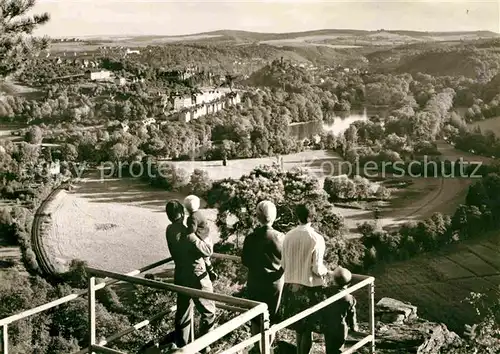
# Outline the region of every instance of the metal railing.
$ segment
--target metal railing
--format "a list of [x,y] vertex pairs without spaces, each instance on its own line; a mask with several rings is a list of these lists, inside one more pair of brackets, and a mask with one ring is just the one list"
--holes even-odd
[[[48,310],[77,299],[88,294],[88,290],[83,290],[76,293],[68,295],[45,304],[39,306],[2,319],[0,319],[0,327],[2,327],[2,350],[0,353],[4,354],[8,354],[9,343],[8,336],[8,326],[13,323],[26,318]],[[166,259],[159,261],[128,273],[126,275],[132,276],[137,275],[166,264],[172,261],[172,258],[166,258]],[[119,282],[118,280],[112,280],[104,279],[104,282],[100,283],[95,286],[95,291],[102,289],[107,286],[115,284]]]
[[[170,262],[171,258],[163,260],[125,274],[116,273],[87,267],[87,271],[91,276],[88,281],[88,289],[67,296],[40,306],[0,320],[0,325],[3,329],[3,353],[8,354],[8,325],[14,322],[55,307],[83,296],[88,295],[89,310],[89,346],[81,350],[75,354],[96,353],[110,353],[127,354],[124,352],[105,347],[109,343],[148,325],[152,322],[175,312],[176,307],[174,306],[148,319],[112,335],[97,343],[96,336],[96,328],[95,307],[96,301],[95,292],[107,286],[120,282],[124,282],[151,287],[161,290],[166,290],[215,301],[218,308],[238,313],[239,315],[208,333],[195,340],[193,336],[194,330],[193,326],[194,322],[191,317],[191,342],[184,347],[177,350],[175,354],[189,354],[197,352],[217,341],[254,318],[260,315],[262,324],[260,333],[251,337],[220,353],[221,354],[230,354],[237,353],[250,346],[260,341],[261,354],[269,354],[271,339],[277,332],[310,315],[323,309],[347,295],[368,286],[369,304],[369,334],[360,340],[351,347],[346,349],[342,354],[351,354],[368,343],[371,353],[375,353],[374,283],[374,277],[354,274],[351,286],[321,302],[281,322],[270,327],[268,310],[266,304],[236,297],[208,292],[158,281],[141,278],[137,275]],[[214,254],[214,258],[236,261],[241,261],[240,257],[228,255]],[[104,277],[104,282],[97,285],[95,276]]]
[[[196,298],[202,298],[214,301],[220,305],[236,306],[238,310],[243,309],[242,313],[192,342],[181,348],[175,353],[195,353],[205,348],[259,315],[267,325],[263,330],[269,329],[269,318],[266,304],[241,298],[204,291],[178,285],[152,280],[91,268],[87,268],[87,272],[92,275],[89,279],[88,294],[89,292],[89,352],[104,353],[110,352],[109,349],[96,343],[95,300],[95,276],[106,277],[129,283],[150,287],[161,290],[168,290],[187,295]],[[269,344],[264,342],[264,348],[269,349]],[[113,349],[112,353],[124,353]],[[232,309],[232,307],[227,307],[223,306],[227,309]],[[263,352],[269,354],[269,350]]]
[[[281,322],[270,327],[265,333],[269,338],[274,335],[279,331],[288,327],[293,324],[341,299],[348,294],[350,294],[366,286],[368,287],[369,303],[369,329],[370,333],[351,347],[343,351],[342,354],[351,354],[368,343],[370,346],[370,353],[375,354],[375,326],[374,303],[374,277],[355,274],[353,274],[352,285],[345,289],[317,304]],[[254,336],[237,344],[229,349],[223,351],[218,354],[232,354],[237,353],[257,342],[260,340],[260,335],[254,335]]]

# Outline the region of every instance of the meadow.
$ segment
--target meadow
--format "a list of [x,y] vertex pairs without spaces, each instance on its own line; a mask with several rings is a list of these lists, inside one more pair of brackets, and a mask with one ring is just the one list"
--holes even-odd
[[469,126],[473,128],[478,127],[480,128],[483,133],[490,131],[494,133],[497,137],[500,137],[500,117],[493,117],[495,118],[491,118],[476,122],[470,124]]

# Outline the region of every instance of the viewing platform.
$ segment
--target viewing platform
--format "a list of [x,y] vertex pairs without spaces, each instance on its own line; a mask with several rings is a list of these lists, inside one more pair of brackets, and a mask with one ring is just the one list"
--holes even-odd
[[[218,352],[222,354],[244,353],[256,343],[260,341],[261,354],[271,354],[271,337],[278,332],[288,327],[294,323],[314,313],[323,309],[341,298],[362,288],[367,287],[369,303],[369,333],[350,347],[344,349],[343,354],[354,353],[363,346],[367,345],[371,353],[375,353],[375,330],[374,277],[354,274],[351,286],[341,291],[321,302],[279,323],[270,326],[268,309],[266,304],[242,298],[199,290],[176,285],[171,282],[163,282],[140,277],[146,272],[171,262],[173,258],[168,258],[139,269],[123,274],[87,267],[88,281],[88,289],[58,299],[48,303],[0,320],[0,327],[2,327],[2,354],[9,354],[8,326],[15,322],[77,299],[84,296],[88,297],[88,340],[89,346],[73,354],[96,353],[127,354],[124,352],[106,347],[110,343],[126,335],[145,327],[156,320],[166,317],[172,317],[176,309],[175,305],[158,313],[154,316],[100,341],[96,339],[96,292],[108,286],[119,283],[127,283],[145,286],[161,290],[185,294],[193,297],[209,299],[216,302],[216,307],[237,314],[237,316],[226,322],[219,325],[212,331],[207,334],[195,339],[185,346],[170,352],[178,354],[194,354],[218,341],[225,336],[258,316],[262,319],[261,333],[235,344],[231,347]],[[241,262],[240,257],[215,253],[212,257],[231,262]],[[104,278],[104,282],[96,283],[96,277]],[[161,353],[157,350],[150,353]],[[190,326],[194,326],[193,319]],[[195,331],[191,330],[192,336]]]

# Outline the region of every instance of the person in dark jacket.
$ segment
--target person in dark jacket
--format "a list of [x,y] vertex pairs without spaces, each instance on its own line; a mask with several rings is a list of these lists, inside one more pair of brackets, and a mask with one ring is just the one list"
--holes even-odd
[[[338,354],[342,353],[342,348],[347,338],[349,329],[354,332],[359,332],[356,313],[356,300],[350,293],[341,299],[331,304],[322,311],[322,331],[324,335],[325,341],[326,354]],[[336,293],[346,289],[350,285],[352,277],[351,272],[347,269],[339,266],[332,273],[334,283],[331,289],[331,293],[325,292],[325,296],[332,296]]]
[[[270,201],[262,201],[257,206],[256,215],[260,225],[249,235],[245,239],[242,254],[242,264],[248,268],[247,290],[248,296],[251,300],[267,303],[268,307],[271,324],[275,323],[280,303],[284,283],[283,274],[283,270],[281,267],[281,256],[284,234],[274,230],[272,226],[276,218],[277,213],[275,205]],[[257,318],[252,321],[251,331],[253,335],[260,332],[260,318]],[[258,345],[253,349],[257,351]]]
[[[187,228],[189,233],[193,233],[199,238],[207,242],[212,242],[210,238],[210,229],[207,220],[203,214],[199,209],[201,203],[200,198],[194,195],[190,195],[184,199],[184,205],[188,212],[188,217],[186,221]],[[211,280],[214,281],[218,279],[218,274],[214,270],[211,261],[208,256],[205,260],[207,271],[209,275]]]
[[[209,292],[213,292],[213,286],[207,272],[204,257],[210,257],[213,252],[213,246],[197,237],[193,233],[189,233],[187,227],[183,224],[184,218],[184,206],[178,201],[174,200],[166,203],[166,213],[169,219],[172,223],[166,228],[166,236],[168,247],[175,264],[174,283],[181,286],[189,287]],[[175,319],[176,343],[178,347],[182,347],[189,343],[191,326],[190,322],[193,309],[193,305],[201,315],[199,332],[200,336],[205,334],[213,329],[215,320],[215,306],[214,301],[200,298],[191,298],[190,296],[178,293],[177,296],[177,308]],[[211,348],[207,347],[204,352],[209,352]]]

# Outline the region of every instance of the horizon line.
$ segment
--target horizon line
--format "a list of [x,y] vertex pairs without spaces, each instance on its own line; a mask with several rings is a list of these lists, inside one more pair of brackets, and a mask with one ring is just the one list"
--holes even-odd
[[406,29],[373,29],[369,30],[365,29],[345,28],[320,28],[318,29],[314,29],[299,31],[295,31],[291,32],[287,31],[283,32],[262,32],[245,30],[235,29],[221,29],[209,31],[170,35],[172,34],[160,34],[156,33],[144,34],[86,34],[79,35],[57,36],[48,36],[51,38],[68,38],[91,37],[100,37],[104,36],[113,37],[183,37],[200,35],[226,31],[241,32],[256,34],[266,35],[294,34],[298,34],[310,32],[329,31],[348,31],[371,32],[406,32],[429,33],[429,34],[436,33],[465,33],[488,32],[500,35],[500,32],[485,29],[465,30],[430,31]]

